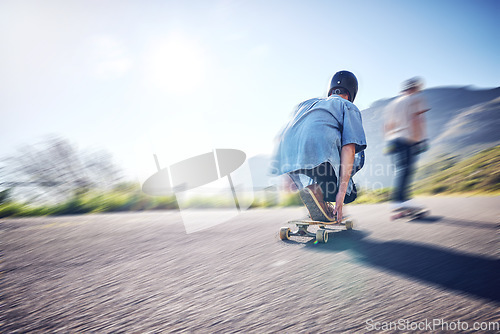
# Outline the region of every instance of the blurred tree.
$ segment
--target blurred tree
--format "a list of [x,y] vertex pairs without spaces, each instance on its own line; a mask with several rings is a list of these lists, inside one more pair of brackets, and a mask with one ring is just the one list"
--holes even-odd
[[80,151],[67,140],[57,137],[50,137],[35,145],[26,145],[20,148],[16,154],[6,158],[2,162],[3,164],[1,182],[2,187],[14,188],[17,195],[21,195],[26,201],[41,201],[57,202],[79,194],[85,193],[92,189],[109,189],[121,180],[119,168],[113,162],[110,154],[102,150],[89,152]]
[[4,203],[5,203],[9,202],[10,198],[10,194],[12,190],[13,189],[7,189],[0,191],[0,205]]

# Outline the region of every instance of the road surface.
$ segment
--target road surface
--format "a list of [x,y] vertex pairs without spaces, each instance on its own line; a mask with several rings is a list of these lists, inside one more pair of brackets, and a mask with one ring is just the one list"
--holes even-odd
[[181,332],[192,333],[270,333],[355,333],[381,330],[409,332],[423,330],[469,332],[476,326],[482,326],[483,332],[497,332],[500,315],[500,256],[499,252],[500,198],[438,198],[420,199],[432,210],[429,218],[417,221],[390,221],[388,205],[347,205],[346,210],[356,221],[355,231],[334,232],[327,244],[319,244],[308,238],[299,238],[286,242],[279,240],[278,231],[288,220],[304,217],[304,208],[259,209],[247,211],[228,221],[200,232],[186,234],[180,213],[174,211],[12,219],[0,219],[1,261],[1,306],[0,333],[44,332],[155,333]]

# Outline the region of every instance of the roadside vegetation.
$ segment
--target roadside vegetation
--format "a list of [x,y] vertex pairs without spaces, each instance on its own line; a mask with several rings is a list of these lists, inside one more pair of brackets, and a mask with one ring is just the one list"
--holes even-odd
[[[37,203],[29,200],[22,202],[13,198],[11,189],[0,190],[0,218],[11,217],[82,214],[94,213],[178,209],[175,196],[156,197],[148,196],[142,192],[139,184],[127,182],[122,182],[105,191],[91,188],[75,188],[70,196],[65,200],[51,204],[32,204]],[[414,191],[414,195],[441,195],[457,194],[480,195],[500,195],[500,145],[480,152],[469,158],[461,160],[457,157],[442,157],[435,162],[422,167],[417,171]],[[271,196],[267,195],[255,198],[251,208],[259,208],[301,206],[302,202],[297,192]],[[359,204],[378,203],[388,201],[390,197],[390,188],[369,191],[361,189],[355,203]],[[199,208],[230,207],[234,204],[223,198],[205,198],[191,198],[191,205]]]
[[385,202],[389,200],[390,198],[391,189],[389,188],[381,188],[383,189],[371,190],[367,190],[363,189],[359,190],[358,197],[355,201],[354,203],[357,204],[372,204],[376,203]]
[[0,218],[11,216],[15,217],[28,216],[61,215],[112,212],[159,210],[177,209],[177,204],[174,196],[158,197],[153,197],[143,194],[138,184],[128,183],[122,183],[110,191],[106,192],[89,191],[84,193],[76,193],[69,199],[60,203],[48,204],[33,204],[26,202],[23,203],[18,201],[10,200],[8,196],[4,196],[3,200],[0,204]]
[[500,145],[482,151],[471,157],[461,160],[456,157],[442,157],[434,163],[421,167],[416,175],[415,194],[428,194],[432,195],[441,194],[462,194],[460,193],[483,195],[496,195],[500,194]]

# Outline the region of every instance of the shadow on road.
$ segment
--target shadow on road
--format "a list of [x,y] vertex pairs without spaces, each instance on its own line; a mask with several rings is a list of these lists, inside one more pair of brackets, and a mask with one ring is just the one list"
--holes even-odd
[[470,294],[496,302],[500,302],[500,261],[483,257],[461,253],[437,247],[401,241],[376,242],[366,238],[367,234],[360,231],[346,231],[333,234],[328,244],[316,244],[310,241],[306,245],[306,249],[317,251],[334,252],[349,250],[356,256],[357,260],[372,266],[423,281],[438,285],[446,289],[450,289]]
[[407,222],[409,223],[436,223],[442,220],[444,218],[441,216],[424,216],[424,217],[412,219]]
[[483,229],[487,229],[496,230],[500,228],[500,225],[476,221],[466,220],[451,218],[445,218],[441,216],[430,216],[426,217],[423,217],[419,219],[414,219],[407,222],[410,223],[418,223],[422,224],[435,223],[443,224],[444,225],[464,227],[478,229],[476,228]]

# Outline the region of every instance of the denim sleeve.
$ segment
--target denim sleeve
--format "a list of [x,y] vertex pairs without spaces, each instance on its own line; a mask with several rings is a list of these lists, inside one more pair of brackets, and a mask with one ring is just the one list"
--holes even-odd
[[349,144],[355,144],[355,152],[358,153],[364,150],[367,146],[366,141],[365,134],[362,123],[362,119],[361,114],[357,107],[346,103],[344,104],[343,117],[343,122],[342,141],[341,139],[342,146]]

